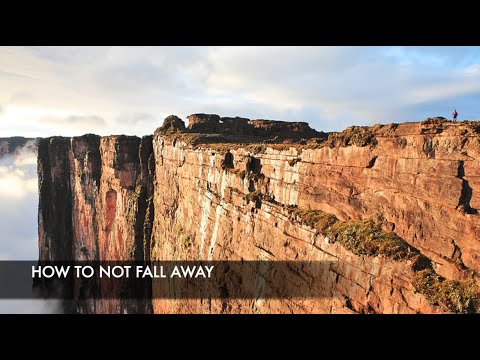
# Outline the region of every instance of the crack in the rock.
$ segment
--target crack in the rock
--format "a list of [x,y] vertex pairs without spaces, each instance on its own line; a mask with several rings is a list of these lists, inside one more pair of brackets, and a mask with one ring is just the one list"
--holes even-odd
[[463,211],[468,214],[475,214],[478,212],[477,209],[472,208],[470,204],[471,198],[472,200],[472,195],[473,191],[469,183],[465,178],[464,161],[459,161],[458,173],[457,177],[462,180],[462,188],[461,193],[457,207],[457,209]]

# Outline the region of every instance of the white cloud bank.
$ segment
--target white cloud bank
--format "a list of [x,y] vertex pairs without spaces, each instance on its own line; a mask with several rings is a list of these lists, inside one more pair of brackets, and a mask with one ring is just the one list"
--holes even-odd
[[0,159],[0,195],[1,203],[4,204],[14,201],[33,201],[37,198],[38,184],[36,171],[37,161],[37,153],[24,147],[19,151],[18,155],[10,155]]
[[[27,144],[14,155],[0,156],[0,260],[38,260],[38,233],[37,220],[38,198],[37,161],[36,150]],[[2,300],[0,302],[0,313],[57,313],[60,309],[58,300],[35,300],[31,299],[17,300]]]
[[26,145],[17,154],[0,157],[0,253],[4,259],[13,260],[34,260],[38,258],[38,230],[37,226],[38,192],[37,167],[37,155],[35,149]]

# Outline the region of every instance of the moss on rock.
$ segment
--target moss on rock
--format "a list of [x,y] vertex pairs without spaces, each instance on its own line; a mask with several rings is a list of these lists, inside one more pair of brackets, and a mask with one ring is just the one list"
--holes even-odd
[[439,306],[445,310],[454,313],[475,313],[480,311],[480,288],[473,278],[459,281],[449,280],[437,274],[430,267],[416,272],[412,283],[416,291],[424,295],[431,304]]

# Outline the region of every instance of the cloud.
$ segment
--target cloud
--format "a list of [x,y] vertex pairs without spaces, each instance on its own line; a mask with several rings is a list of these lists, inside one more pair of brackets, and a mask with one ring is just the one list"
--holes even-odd
[[107,126],[107,122],[101,117],[96,115],[71,115],[62,117],[53,115],[53,116],[47,115],[39,118],[39,123],[48,125],[52,126],[56,129],[61,132],[63,127],[64,128],[74,132],[68,135],[79,135],[80,133],[93,132],[101,132]]
[[27,299],[16,299],[12,300],[8,299],[0,299],[0,314],[57,314],[62,313],[61,308],[60,300]]
[[464,70],[465,74],[470,75],[477,75],[480,71],[480,64],[476,64],[478,63],[467,66]]
[[167,93],[171,91],[185,91],[185,87],[180,76],[175,76],[177,75],[174,70],[167,67],[157,66],[147,61],[142,61],[129,64],[116,65],[108,67],[98,71],[94,74],[96,82],[110,94],[113,93],[120,95],[127,94],[137,96],[145,92],[156,91]]
[[[463,72],[467,57],[471,62],[479,59],[477,49],[443,50],[434,49],[418,50],[414,48],[324,48],[268,48],[253,49],[223,48],[212,56],[212,69],[209,83],[211,92],[230,92],[232,99],[241,93],[247,108],[254,108],[253,104],[274,104],[277,109],[291,120],[309,121],[317,129],[340,130],[352,124],[360,125],[401,120],[416,121],[426,118],[427,113],[420,111],[419,103],[427,106],[423,107],[439,113],[445,109],[432,107],[440,101],[471,95],[477,92],[480,76],[472,76],[467,80]],[[392,49],[397,52],[386,55]],[[438,62],[431,61],[437,55]],[[271,59],[280,59],[274,63]]]
[[46,124],[52,124],[67,125],[75,127],[79,126],[83,127],[94,126],[102,126],[107,125],[105,121],[102,117],[94,115],[88,116],[71,115],[66,117],[57,117],[53,116],[53,117],[49,116],[40,118],[39,121]]
[[27,193],[37,189],[37,184],[34,179],[24,180],[25,174],[22,170],[16,169],[12,171],[9,169],[4,167],[0,167],[0,196],[5,197],[18,199],[26,196]]
[[[452,102],[466,104],[461,111],[476,114],[473,106],[458,99],[470,97],[478,92],[480,55],[480,47],[125,47],[5,47],[0,49],[0,101],[8,107],[0,116],[0,120],[13,125],[7,130],[9,135],[23,135],[23,132],[37,136],[75,134],[94,131],[101,134],[123,133],[141,135],[151,133],[161,122],[163,117],[173,113],[183,118],[194,112],[216,112],[224,116],[240,116],[302,121],[309,121],[316,129],[339,130],[352,124],[368,124],[402,119],[417,121],[426,118],[426,112],[444,112],[443,108],[435,107],[443,100],[445,104]],[[15,105],[37,110],[38,114],[27,120],[18,112],[8,110]],[[71,114],[78,114],[83,120],[67,119]],[[142,120],[134,114],[151,114]],[[105,121],[96,121],[87,114],[92,114]],[[50,115],[52,109],[60,114]]]
[[[0,260],[33,260],[38,259],[38,227],[37,223],[38,195],[37,160],[37,154],[32,140],[13,154],[6,155],[0,158],[0,233],[2,237],[0,244]],[[21,300],[17,299],[8,300],[0,299],[0,313],[7,314],[61,313],[60,302],[56,300],[28,299]]]
[[146,113],[131,112],[129,113],[124,113],[115,118],[114,120],[118,122],[133,124],[150,123],[152,123],[157,120],[155,118],[152,114]]
[[30,260],[38,258],[38,241],[37,218],[38,196],[38,182],[36,164],[36,150],[29,146],[25,146],[13,155],[8,155],[0,158],[0,233],[3,239],[0,243],[0,253],[4,259],[13,260]]
[[9,104],[16,105],[27,105],[34,102],[34,98],[32,94],[29,92],[24,91],[20,91],[20,92],[13,93],[8,101]]

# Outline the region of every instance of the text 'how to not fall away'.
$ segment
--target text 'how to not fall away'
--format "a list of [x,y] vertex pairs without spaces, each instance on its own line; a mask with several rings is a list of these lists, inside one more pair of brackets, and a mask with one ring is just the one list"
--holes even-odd
[[78,278],[90,278],[94,276],[97,270],[99,278],[128,278],[133,277],[142,279],[143,278],[211,278],[214,266],[201,266],[174,266],[168,269],[163,266],[144,266],[138,265],[134,266],[128,265],[104,266],[100,265],[96,270],[95,267],[87,265],[61,266],[54,266],[48,265],[46,266],[32,266],[32,278],[65,278],[71,274]]

